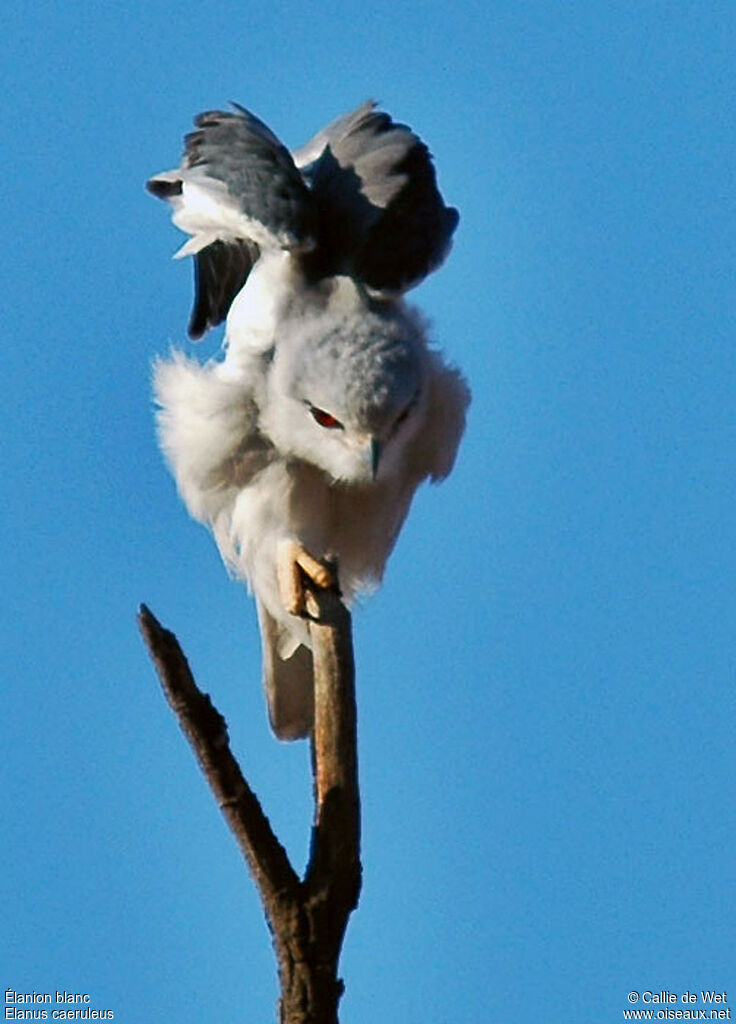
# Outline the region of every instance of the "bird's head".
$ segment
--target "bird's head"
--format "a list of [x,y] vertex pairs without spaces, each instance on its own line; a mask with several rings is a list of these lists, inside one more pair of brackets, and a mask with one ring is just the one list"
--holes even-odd
[[364,309],[346,316],[325,315],[293,323],[276,345],[268,381],[267,400],[262,411],[262,427],[283,454],[305,461],[324,471],[333,480],[356,485],[367,485],[390,474],[400,465],[405,444],[417,428],[423,397],[426,355],[419,328],[409,316],[397,312],[379,313]]

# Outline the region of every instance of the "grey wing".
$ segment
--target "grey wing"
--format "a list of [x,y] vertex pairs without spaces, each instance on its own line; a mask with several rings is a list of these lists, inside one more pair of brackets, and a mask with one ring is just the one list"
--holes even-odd
[[391,298],[408,290],[440,265],[447,254],[459,217],[457,210],[446,206],[438,189],[435,170],[428,148],[408,126],[394,122],[388,114],[375,110],[375,103],[369,102],[332,122],[294,156],[312,190],[319,215],[320,242],[317,252],[305,260],[317,263],[317,272],[348,272],[378,298]]
[[314,201],[288,151],[264,123],[240,106],[234,112],[208,111],[195,117],[196,130],[185,137],[184,153],[180,168],[155,175],[147,183],[148,191],[171,204],[173,222],[191,236],[176,256],[195,255],[195,300],[189,330],[194,339],[224,319],[234,297],[243,286],[261,248],[268,248],[302,252],[313,248],[316,234]]

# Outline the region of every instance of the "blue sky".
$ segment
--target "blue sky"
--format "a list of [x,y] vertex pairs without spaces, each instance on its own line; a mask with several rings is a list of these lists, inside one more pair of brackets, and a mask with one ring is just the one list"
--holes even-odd
[[[245,590],[228,580],[207,532],[188,519],[154,445],[149,379],[151,359],[185,340],[192,271],[168,259],[181,240],[142,182],[175,162],[193,113],[240,100],[294,147],[332,117],[371,96],[424,135],[436,158],[442,191],[463,217],[448,264],[415,292],[438,342],[465,371],[475,394],[466,438],[452,479],[419,495],[380,592],[355,613],[364,816],[364,890],[343,951],[343,1024],[384,1020],[423,1024],[621,1021],[628,991],[734,989],[734,348],[734,5],[725,2],[370,4],[56,4],[6,6],[0,35],[4,148],[3,368],[0,383],[3,448],[3,711],[0,988],[83,991],[122,1022],[275,1020],[276,977],[257,894],[160,692],[134,625],[141,600],[179,635],[199,680],[228,719],[234,748],[297,866],[304,865],[310,817],[307,747],[273,741],[265,723],[254,612]],[[215,336],[197,348],[205,359],[218,349]]]

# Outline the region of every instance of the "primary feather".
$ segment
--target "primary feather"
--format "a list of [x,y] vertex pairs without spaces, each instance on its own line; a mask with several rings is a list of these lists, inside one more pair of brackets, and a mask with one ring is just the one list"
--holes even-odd
[[331,123],[293,158],[264,124],[240,107],[233,113],[209,112],[196,118],[197,131],[187,136],[181,168],[152,177],[148,189],[171,204],[174,222],[192,236],[182,250],[195,256],[195,303],[189,330],[194,338],[227,317],[224,359],[202,365],[177,353],[155,365],[155,384],[160,442],[191,515],[210,526],[230,571],[250,584],[257,600],[264,656],[264,678],[272,726],[281,739],[307,735],[312,725],[311,660],[306,622],[285,610],[275,570],[280,542],[295,539],[314,557],[336,556],[345,600],[378,584],[417,486],[425,479],[439,480],[451,471],[464,426],[469,393],[462,376],[429,347],[423,322],[398,296],[443,261],[459,216],[442,202],[428,150],[412,131],[366,104]]

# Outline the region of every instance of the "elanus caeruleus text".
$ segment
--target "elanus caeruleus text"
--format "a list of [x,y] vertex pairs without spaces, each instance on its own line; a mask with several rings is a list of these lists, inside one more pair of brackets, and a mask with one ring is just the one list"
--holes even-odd
[[188,332],[194,340],[226,318],[224,357],[201,364],[177,352],[155,364],[159,439],[189,513],[210,527],[226,565],[255,593],[263,648],[264,678],[271,725],[281,739],[308,736],[314,719],[309,629],[303,617],[305,576],[321,587],[335,582],[323,562],[328,555],[337,559],[340,590],[347,601],[379,583],[416,488],[424,479],[440,480],[450,473],[464,428],[469,393],[462,376],[428,345],[424,321],[400,297],[444,261],[459,215],[441,199],[430,154],[418,136],[368,103],[332,123],[292,155],[264,124],[243,108],[202,113],[187,137],[181,167],[150,178],[147,189],[170,204],[174,223],[191,237],[175,255],[195,257],[195,299]]

